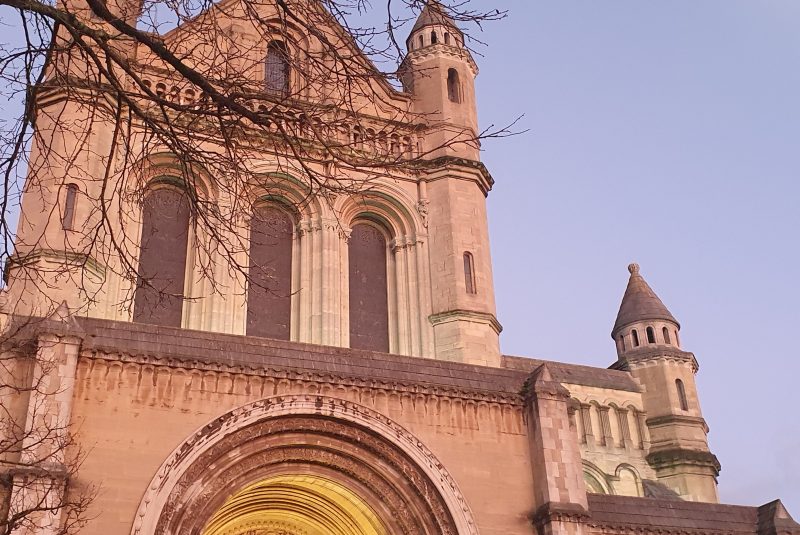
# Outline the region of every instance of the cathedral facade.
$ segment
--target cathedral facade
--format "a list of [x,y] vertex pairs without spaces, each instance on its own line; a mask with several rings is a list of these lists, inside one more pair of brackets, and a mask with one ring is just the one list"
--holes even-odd
[[[480,160],[474,80],[479,70],[457,26],[436,2],[425,6],[407,38],[401,89],[377,83],[380,98],[357,106],[360,116],[339,120],[327,135],[359,154],[378,153],[401,164],[377,174],[318,157],[278,154],[266,146],[247,162],[257,175],[270,177],[270,191],[235,186],[237,176],[205,178],[211,171],[175,158],[168,147],[151,152],[128,146],[141,195],[126,195],[115,187],[101,255],[85,254],[80,230],[106,192],[108,166],[92,165],[116,131],[114,121],[95,122],[87,143],[76,131],[91,107],[76,105],[56,87],[42,93],[31,167],[48,171],[47,187],[25,190],[14,257],[7,267],[2,306],[4,331],[3,412],[14,422],[0,431],[23,430],[25,445],[3,453],[3,515],[9,518],[54,488],[65,495],[90,488],[92,496],[78,531],[90,535],[384,535],[631,534],[800,534],[800,529],[778,501],[755,508],[720,504],[716,488],[721,464],[709,449],[695,378],[699,360],[680,343],[680,325],[633,264],[611,336],[618,356],[607,369],[502,355],[494,300],[486,202],[494,180]],[[258,20],[281,27],[280,38],[235,25],[225,26],[241,42],[252,42],[258,81],[273,96],[300,86],[304,92],[282,105],[276,134],[292,136],[310,147],[323,125],[304,119],[302,102],[324,97],[288,59],[301,48],[317,46],[312,37],[297,34],[275,13],[264,12]],[[199,253],[195,203],[200,201],[235,212],[239,195],[249,195],[248,210],[219,243],[246,242],[246,251]],[[191,105],[199,95],[174,85],[174,74],[133,47],[143,86]],[[70,521],[62,508],[39,507],[9,533],[55,535]],[[369,187],[316,196],[308,194],[308,176],[338,175]],[[187,54],[202,54],[189,21],[164,37],[165,42],[182,43]],[[85,174],[67,180],[60,153],[85,163]],[[133,248],[112,244],[113,229],[123,229]],[[241,255],[243,271],[225,267],[224,255]],[[138,278],[122,277],[129,250]],[[68,129],[51,122],[56,115],[74,118]],[[75,455],[81,459],[75,473],[63,469]],[[53,446],[71,436],[65,451]],[[36,430],[49,421],[47,438]]]

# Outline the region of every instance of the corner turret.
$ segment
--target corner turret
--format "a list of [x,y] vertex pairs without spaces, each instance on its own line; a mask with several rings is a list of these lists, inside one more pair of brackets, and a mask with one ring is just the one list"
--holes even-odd
[[618,360],[612,367],[630,372],[644,386],[643,403],[647,418],[646,422],[651,438],[647,461],[655,470],[659,480],[684,498],[693,501],[718,502],[717,479],[720,468],[717,458],[710,452],[707,439],[708,427],[702,415],[695,380],[698,364],[694,354],[681,350],[678,332],[681,326],[640,274],[638,264],[628,266],[630,277],[612,332],[617,348]]
[[477,65],[465,45],[464,36],[439,2],[430,0],[422,10],[406,41],[408,53],[400,68],[402,82],[406,91],[414,94],[414,110],[430,128],[424,139],[423,153],[431,157],[452,156],[478,161],[479,145],[477,141],[478,129],[474,81],[478,73]]
[[617,353],[620,358],[629,352],[645,346],[668,346],[680,349],[679,335],[680,325],[674,317],[640,274],[638,264],[633,263],[628,266],[630,276],[612,332],[612,336],[617,344]]

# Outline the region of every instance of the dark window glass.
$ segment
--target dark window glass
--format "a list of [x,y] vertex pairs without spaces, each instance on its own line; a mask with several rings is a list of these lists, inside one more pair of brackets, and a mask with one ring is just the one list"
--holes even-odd
[[431,35],[431,44],[437,44],[438,41],[436,32],[432,30]]
[[385,352],[389,350],[386,240],[384,234],[374,226],[366,223],[360,223],[353,226],[349,242],[349,298],[350,348],[365,349]]
[[181,327],[189,223],[190,219],[190,204],[185,192],[172,188],[158,188],[147,193],[144,199],[142,232],[137,286],[135,295],[133,321],[137,322],[176,327]]
[[265,86],[267,91],[286,96],[289,92],[289,87],[290,73],[288,52],[284,43],[277,41],[273,41],[268,45],[267,54],[265,65]]
[[250,234],[250,253],[246,329],[247,335],[286,340],[290,340],[291,296],[292,245],[293,224],[289,214],[274,206],[266,205],[257,208],[251,221]]
[[74,229],[74,216],[78,190],[78,186],[75,184],[68,184],[67,186],[65,199],[64,210],[62,220],[62,228],[66,230],[70,230]]
[[676,379],[675,383],[681,409],[685,411],[688,410],[688,403],[687,399],[684,385],[682,379]]
[[670,344],[671,342],[669,331],[665,326],[662,330],[662,332],[665,344]]
[[463,256],[464,263],[464,267],[466,291],[469,294],[476,294],[477,292],[474,269],[474,263],[472,254],[469,252],[465,252]]
[[654,329],[651,327],[646,327],[646,332],[648,344],[653,344],[656,342],[655,338]]
[[461,102],[461,93],[459,77],[458,73],[455,69],[451,68],[448,70],[447,83],[447,88],[448,98],[450,101],[458,103]]

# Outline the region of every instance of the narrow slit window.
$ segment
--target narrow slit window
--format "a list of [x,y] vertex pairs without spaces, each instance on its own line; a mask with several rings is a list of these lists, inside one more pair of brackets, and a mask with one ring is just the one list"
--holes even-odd
[[445,32],[444,35],[444,43],[447,45],[451,44],[450,43],[450,34],[447,32]]
[[421,35],[419,37],[419,46],[421,49],[424,45],[424,37],[425,36]]
[[656,340],[655,341],[655,336],[654,329],[651,327],[647,327],[646,332],[648,344],[655,344]]
[[432,31],[431,34],[431,44],[437,44],[438,40],[437,35],[435,31]]
[[664,339],[664,343],[667,344],[671,344],[671,341],[669,331],[665,326],[662,330],[662,334]]
[[623,352],[626,348],[625,344],[625,340],[624,335],[620,335],[619,340],[620,347]]
[[66,192],[63,216],[62,219],[62,228],[65,230],[73,230],[74,228],[75,207],[77,198],[78,188],[77,184],[68,184]]
[[447,81],[447,90],[448,98],[451,102],[460,103],[461,101],[461,90],[459,77],[458,70],[451,68],[448,70]]
[[631,333],[632,337],[633,347],[637,347],[640,345],[639,342],[639,338],[637,330],[633,329]]
[[464,267],[466,294],[477,294],[477,290],[475,276],[473,255],[469,252],[465,252],[463,255]]
[[688,409],[688,403],[685,390],[684,384],[681,379],[676,379],[675,383],[676,385],[677,394],[679,399],[680,407],[682,410],[687,411]]

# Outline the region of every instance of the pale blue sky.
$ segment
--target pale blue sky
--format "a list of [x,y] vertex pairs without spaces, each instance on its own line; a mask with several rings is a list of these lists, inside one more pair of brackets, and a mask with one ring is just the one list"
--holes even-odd
[[800,0],[534,0],[476,0],[475,6],[510,10],[508,19],[485,26],[478,84],[479,114],[483,125],[502,124],[525,112],[521,125],[531,131],[515,138],[485,142],[483,158],[497,182],[488,202],[499,319],[505,328],[500,341],[506,353],[607,367],[616,359],[610,332],[627,279],[627,263],[640,262],[642,273],[680,322],[683,347],[695,353],[701,365],[698,380],[703,411],[711,429],[710,444],[723,465],[719,488],[724,502],[758,505],[779,497],[800,520],[800,418],[796,407],[800,376],[800,307],[800,238]]
[[490,5],[510,11],[508,19],[489,25],[483,33],[478,84],[479,114],[483,125],[502,123],[522,112],[528,133],[511,139],[485,142],[483,158],[497,182],[489,198],[490,227],[502,349],[507,353],[602,366],[610,365],[616,357],[610,332],[628,276],[626,265],[632,261],[640,262],[643,275],[681,323],[683,348],[695,353],[700,363],[698,378],[703,413],[710,426],[710,444],[723,466],[719,481],[723,501],[757,506],[779,497],[800,520],[800,416],[797,409],[800,374],[800,282],[800,0],[572,1],[497,0]]

